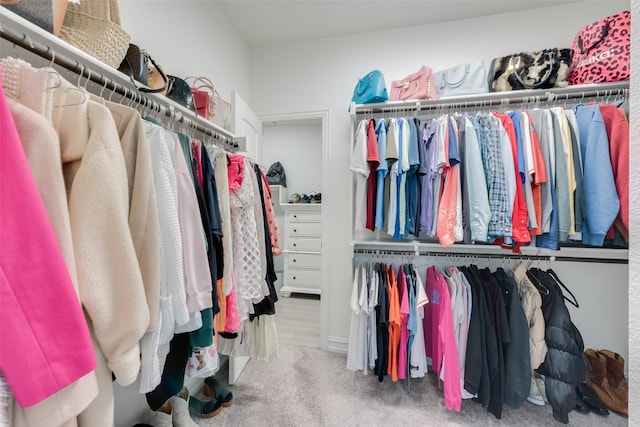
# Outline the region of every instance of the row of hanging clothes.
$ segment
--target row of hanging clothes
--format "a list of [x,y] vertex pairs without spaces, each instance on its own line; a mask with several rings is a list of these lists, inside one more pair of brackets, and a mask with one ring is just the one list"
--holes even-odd
[[260,167],[244,155],[225,151],[208,139],[199,140],[187,134],[189,130],[173,131],[178,124],[164,121],[155,112],[135,104],[141,111],[94,95],[79,85],[74,85],[51,67],[37,68],[18,58],[0,59],[0,112],[2,124],[0,254],[3,278],[0,317],[3,332],[0,338],[3,350],[0,369],[14,398],[12,425],[112,425],[114,417],[113,377],[123,387],[140,380],[139,390],[154,411],[182,389],[185,376],[209,377],[219,369],[219,353],[267,358],[278,354],[274,316],[277,299],[273,256],[280,253],[279,234],[268,183]]
[[565,301],[579,307],[575,298],[552,269],[529,268],[526,261],[521,261],[512,268],[500,267],[492,271],[474,264],[458,266],[446,265],[434,260],[426,265],[416,265],[405,258],[394,263],[385,255],[357,254],[354,264],[354,278],[350,302],[352,310],[348,345],[347,369],[375,375],[381,383],[386,377],[392,381],[419,379],[431,372],[436,376],[438,385],[444,389],[445,408],[460,412],[463,399],[470,399],[482,405],[497,418],[501,418],[504,404],[517,409],[524,400],[545,399],[552,405],[554,419],[567,424],[569,412],[575,408],[575,388],[585,380],[586,370],[582,356],[584,345],[580,333],[571,320]]
[[395,239],[410,238],[436,238],[443,247],[457,242],[498,244],[517,252],[522,245],[530,245],[555,250],[565,241],[594,246],[627,246],[629,221],[628,201],[629,153],[628,103],[624,93],[612,103],[594,103],[535,108],[525,105],[520,111],[460,113],[450,112],[421,119],[417,117],[363,118],[357,124],[350,168],[355,177],[355,232],[370,230]]

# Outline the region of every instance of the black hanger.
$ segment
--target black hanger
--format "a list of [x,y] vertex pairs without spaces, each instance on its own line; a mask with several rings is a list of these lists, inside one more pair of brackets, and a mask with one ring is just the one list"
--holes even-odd
[[576,298],[572,292],[568,289],[566,285],[564,285],[557,275],[552,269],[548,269],[546,272],[553,278],[556,283],[566,290],[573,299],[573,300],[570,299],[564,296],[564,294],[562,295],[564,300],[565,300],[577,308],[579,308],[579,303],[578,303]]
[[537,289],[545,295],[549,295],[550,291],[549,290],[545,285],[541,283],[537,277],[535,276],[531,270],[527,270],[526,272],[527,276]]

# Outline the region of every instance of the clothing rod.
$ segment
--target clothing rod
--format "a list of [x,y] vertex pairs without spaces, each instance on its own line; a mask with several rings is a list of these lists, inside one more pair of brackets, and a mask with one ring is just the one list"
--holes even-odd
[[436,252],[393,249],[383,249],[379,250],[373,249],[354,249],[354,254],[363,255],[407,255],[420,256],[451,257],[482,258],[491,259],[528,260],[551,261],[574,262],[588,262],[614,264],[628,264],[628,260],[607,258],[589,257],[556,256],[552,255],[535,255],[513,254],[491,254],[458,252]]
[[381,103],[361,104],[352,103],[350,109],[351,114],[389,112],[413,111],[434,110],[447,107],[457,107],[462,108],[496,106],[507,106],[513,104],[520,104],[532,102],[556,102],[597,97],[628,96],[630,86],[628,81],[616,82],[570,86],[564,88],[520,90],[504,92],[498,92],[461,96],[453,96],[435,100],[420,100],[394,101]]
[[[140,92],[132,85],[127,76],[102,63],[48,33],[5,8],[0,7],[0,37],[15,45],[35,54],[76,74],[81,78],[85,78],[95,83],[103,90],[108,90],[132,101],[139,106],[161,114],[188,129],[192,129],[209,138],[208,142],[222,145],[235,151],[240,148],[234,135],[203,119],[193,112],[162,95],[156,94],[148,94]],[[8,28],[15,25],[19,30]]]

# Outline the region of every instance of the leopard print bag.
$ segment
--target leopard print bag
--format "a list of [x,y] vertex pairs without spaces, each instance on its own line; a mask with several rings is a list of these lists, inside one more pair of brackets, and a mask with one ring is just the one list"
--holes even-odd
[[490,66],[488,75],[489,91],[494,92],[529,89],[545,89],[566,87],[568,72],[571,61],[570,49],[551,48],[543,50],[530,52],[523,52],[493,59]]
[[630,9],[602,19],[584,27],[577,34],[572,44],[572,62],[569,74],[569,81],[571,85],[609,82],[626,81],[630,80],[630,35],[631,31],[630,16]]

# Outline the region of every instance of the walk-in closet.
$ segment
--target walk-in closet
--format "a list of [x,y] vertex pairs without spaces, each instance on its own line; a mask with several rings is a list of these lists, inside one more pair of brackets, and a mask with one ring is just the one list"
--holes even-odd
[[[640,202],[638,75],[640,8],[639,0],[549,0],[533,2],[442,0],[274,1],[0,0],[0,277],[0,427],[104,426],[115,427],[247,425],[302,426],[375,425],[640,426],[640,269],[636,244]],[[574,70],[629,52],[631,65],[611,64],[597,83],[579,84]],[[621,43],[591,57],[586,52],[599,47],[595,37]],[[416,86],[416,97],[407,93],[426,72],[427,88]],[[579,49],[585,55],[579,65],[568,56]],[[374,79],[382,84],[365,100]],[[611,16],[621,16],[605,25],[594,25]],[[517,74],[524,62],[529,76]],[[463,83],[466,75],[483,77]]]

